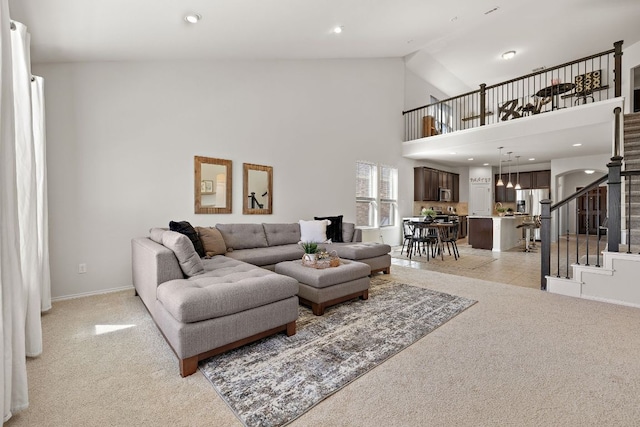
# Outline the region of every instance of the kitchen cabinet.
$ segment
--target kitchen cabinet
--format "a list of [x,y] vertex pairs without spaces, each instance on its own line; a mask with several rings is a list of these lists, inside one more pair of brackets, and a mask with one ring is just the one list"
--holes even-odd
[[[519,179],[520,185],[522,189],[531,189],[550,188],[551,178],[551,173],[549,170],[542,171],[519,172]],[[514,185],[516,183],[514,180]],[[512,177],[513,179],[513,172]]]
[[461,239],[465,238],[467,235],[467,230],[468,224],[467,219],[468,219],[467,215],[460,215],[459,218],[459,227],[458,238]]
[[[494,178],[496,184],[495,187],[495,202],[506,202],[510,203],[516,201],[516,192],[514,188],[507,188],[507,185],[509,178],[508,174],[503,174],[501,175],[504,186],[498,186],[497,183],[500,175],[496,174]],[[514,178],[512,173],[512,179]]]
[[414,201],[439,201],[440,192],[440,188],[446,188],[452,190],[452,201],[459,201],[459,175],[452,173],[433,169],[425,167],[416,167],[414,170]]
[[551,180],[551,170],[546,170],[544,171],[537,171],[531,172],[532,176],[532,188],[540,189],[541,188],[550,188]]
[[530,172],[520,172],[516,179],[519,179],[519,182],[522,189],[529,189],[533,188],[532,185],[532,173]]
[[468,244],[472,246],[472,248],[479,249],[486,249],[491,250],[493,247],[493,221],[491,217],[469,217],[468,222],[469,231],[468,238]]
[[459,179],[460,179],[458,174],[452,174],[453,176],[452,193],[452,202],[459,202]]

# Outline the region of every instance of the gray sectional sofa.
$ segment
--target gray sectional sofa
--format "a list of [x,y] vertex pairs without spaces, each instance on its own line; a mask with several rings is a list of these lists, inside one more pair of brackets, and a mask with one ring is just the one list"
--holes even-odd
[[[134,287],[165,338],[179,359],[181,376],[188,376],[197,370],[198,361],[279,332],[294,335],[298,313],[298,294],[300,285],[296,279],[272,271],[278,263],[301,259],[303,253],[298,244],[300,237],[299,224],[217,224],[215,230],[199,228],[203,236],[209,231],[219,232],[223,239],[224,253],[208,253],[212,256],[199,257],[188,237],[182,234],[164,229],[152,229],[149,236],[132,238],[132,270]],[[343,242],[324,245],[327,250],[336,251],[340,257],[368,264],[372,271],[390,272],[390,245],[360,242],[361,234],[352,224],[343,223]]]

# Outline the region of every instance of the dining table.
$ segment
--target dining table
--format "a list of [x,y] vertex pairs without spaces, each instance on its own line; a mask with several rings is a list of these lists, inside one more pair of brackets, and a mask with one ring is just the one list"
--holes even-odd
[[[448,229],[454,226],[455,222],[427,221],[410,221],[409,225],[412,233],[412,237],[408,248],[409,259],[411,259],[413,252],[417,250],[418,255],[422,255],[423,251],[427,254],[427,261],[429,258],[429,247],[424,251],[424,244],[428,246],[431,244],[435,244],[435,249],[432,253],[432,257],[435,257],[438,252],[444,261],[444,242],[445,238],[448,234]],[[420,243],[423,245],[422,251],[420,248]]]

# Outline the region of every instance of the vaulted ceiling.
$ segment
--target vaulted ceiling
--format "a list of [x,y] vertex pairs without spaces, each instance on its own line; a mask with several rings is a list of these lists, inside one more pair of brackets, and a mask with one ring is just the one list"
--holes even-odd
[[[453,1],[411,0],[70,0],[9,0],[11,16],[27,25],[32,36],[32,62],[52,62],[243,58],[359,58],[404,57],[418,51],[427,55],[457,77],[464,85],[475,89],[481,83],[491,84],[531,72],[536,67],[554,65],[609,49],[616,40],[624,40],[626,45],[640,41],[640,1],[636,0],[501,0],[459,0]],[[196,25],[185,23],[184,16],[190,12],[199,13],[203,19]],[[509,61],[501,60],[500,55],[507,50],[517,50],[517,56]],[[343,27],[341,35],[332,32],[335,26]]]

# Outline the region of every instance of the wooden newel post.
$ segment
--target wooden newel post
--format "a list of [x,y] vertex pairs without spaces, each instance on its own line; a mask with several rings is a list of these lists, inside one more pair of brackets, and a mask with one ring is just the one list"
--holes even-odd
[[622,56],[623,54],[622,49],[623,41],[619,41],[614,43],[614,68],[615,66],[614,73],[615,93],[615,97],[621,97],[622,69]]
[[551,200],[546,199],[541,201],[541,257],[541,290],[546,290],[546,277],[550,275],[550,259],[551,227]]
[[482,83],[480,86],[480,126],[484,126],[485,124],[486,106],[486,84]]
[[623,157],[619,156],[613,156],[611,161],[607,166],[609,170],[608,175],[608,202],[607,213],[608,217],[607,232],[607,240],[608,242],[607,251],[612,252],[619,252],[621,223],[621,169]]

